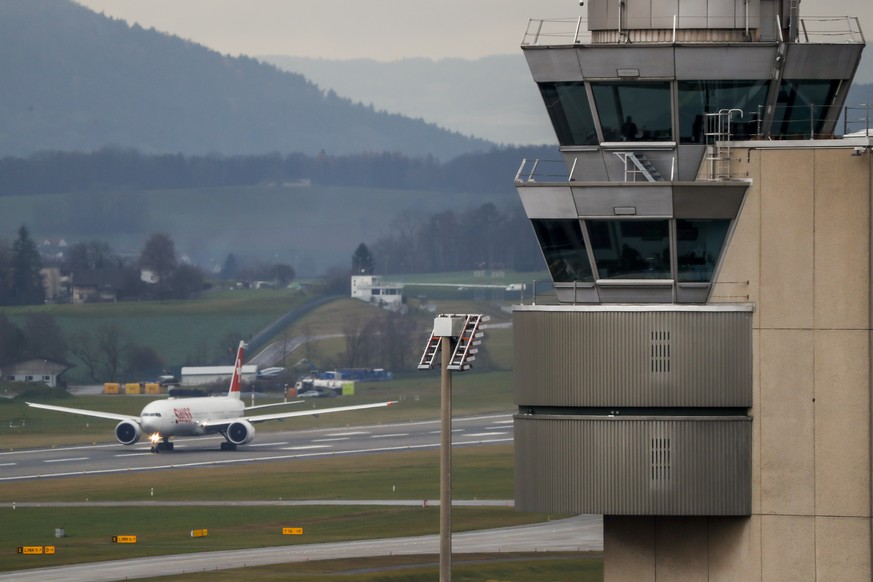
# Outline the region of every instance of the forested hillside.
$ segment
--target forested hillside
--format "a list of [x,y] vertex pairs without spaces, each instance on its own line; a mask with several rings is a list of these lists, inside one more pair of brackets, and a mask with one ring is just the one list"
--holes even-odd
[[4,71],[0,89],[0,156],[23,155],[46,150],[87,151],[111,145],[150,153],[229,154],[288,152],[340,154],[389,151],[447,159],[461,153],[487,149],[489,144],[427,123],[374,109],[323,91],[300,75],[280,71],[276,67],[245,57],[228,57],[186,40],[99,15],[68,0],[5,0],[0,3],[0,71]]

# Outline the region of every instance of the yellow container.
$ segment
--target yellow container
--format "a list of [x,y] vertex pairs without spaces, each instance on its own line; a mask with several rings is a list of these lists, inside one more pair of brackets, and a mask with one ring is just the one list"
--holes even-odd
[[162,394],[162,389],[159,383],[145,383],[145,394]]
[[142,394],[142,387],[140,383],[125,383],[125,394]]
[[103,394],[120,394],[120,384],[116,383],[104,383],[104,389]]

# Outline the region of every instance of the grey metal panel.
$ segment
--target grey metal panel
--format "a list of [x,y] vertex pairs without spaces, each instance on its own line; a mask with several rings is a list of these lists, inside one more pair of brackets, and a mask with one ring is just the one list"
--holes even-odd
[[599,46],[594,45],[578,50],[579,60],[583,75],[586,79],[595,78],[616,79],[618,69],[639,69],[640,78],[673,78],[674,73],[673,50],[672,46],[660,47],[634,47],[630,45],[621,45]]
[[678,303],[704,303],[708,300],[711,287],[711,284],[688,284],[678,283],[676,291],[678,295],[676,299]]
[[[751,311],[673,311],[642,307],[636,311],[626,311],[604,305],[598,311],[572,306],[556,306],[545,312],[515,308],[513,315],[515,401],[519,406],[636,407],[749,407],[752,401]],[[603,300],[606,288],[599,288]]]
[[751,420],[747,417],[686,417],[682,418],[537,416],[515,415],[515,506],[518,510],[546,513],[625,515],[749,515],[751,511]]
[[673,23],[673,17],[678,14],[679,6],[679,0],[652,0],[652,28],[672,29]]
[[697,179],[702,161],[706,151],[706,146],[702,145],[680,145],[678,146],[677,163],[678,168],[675,180],[680,181],[692,181]]
[[823,79],[851,79],[861,55],[862,50],[864,45],[858,44],[833,45],[811,44],[797,44],[793,43],[788,45],[788,51],[784,67],[783,78],[808,80]]
[[596,286],[589,284],[579,284],[575,287],[565,284],[557,283],[553,283],[558,301],[564,303],[598,303],[600,300]]
[[671,303],[674,301],[673,296],[673,287],[671,282],[659,285],[616,284],[605,285],[598,281],[598,292],[600,301],[607,303]]
[[675,218],[723,218],[732,220],[737,217],[748,187],[746,183],[733,184],[727,183],[693,183],[689,184],[675,184],[673,190],[673,210]]
[[573,197],[580,216],[610,217],[615,216],[614,207],[619,206],[632,206],[636,208],[636,216],[669,216],[673,213],[672,202],[672,190],[669,183],[647,182],[626,183],[623,187],[600,185],[580,185],[576,182],[572,187]]
[[614,28],[614,23],[611,27],[608,21],[608,2],[605,0],[589,0],[587,3],[588,31],[609,29]]
[[777,51],[777,45],[767,45],[741,46],[733,45],[707,46],[683,46],[675,48],[676,70],[676,78],[682,80],[766,80],[772,78]]
[[573,168],[573,174],[572,179],[577,181],[596,182],[604,182],[609,180],[609,175],[606,168],[603,155],[601,151],[587,152],[580,152],[562,148],[562,156],[567,168]]
[[629,29],[648,29],[652,28],[652,5],[651,0],[626,0],[626,9],[625,13],[624,26]]
[[568,186],[545,185],[541,186],[533,184],[517,184],[517,190],[526,213],[529,219],[544,218],[571,218],[578,217],[571,190]]
[[535,47],[523,46],[522,48],[534,81],[539,82],[562,81],[570,82],[583,80],[582,74],[576,53],[576,49],[572,47]]
[[707,2],[707,28],[729,29],[738,27],[736,8],[735,0],[720,0],[719,2]]

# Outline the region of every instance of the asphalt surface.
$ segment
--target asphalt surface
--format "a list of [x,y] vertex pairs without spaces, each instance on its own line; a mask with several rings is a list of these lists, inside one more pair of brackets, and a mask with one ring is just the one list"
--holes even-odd
[[[21,481],[87,475],[186,469],[206,466],[263,463],[309,458],[432,449],[440,447],[440,424],[438,420],[428,421],[341,428],[262,433],[257,434],[254,441],[233,451],[219,451],[222,436],[175,439],[175,451],[151,454],[148,442],[129,446],[116,443],[19,450],[0,452],[0,482]],[[513,442],[512,416],[508,414],[453,418],[453,447]]]

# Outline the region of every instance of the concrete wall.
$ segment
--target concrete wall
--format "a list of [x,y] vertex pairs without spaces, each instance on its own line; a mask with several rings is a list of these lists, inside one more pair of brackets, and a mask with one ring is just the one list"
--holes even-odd
[[713,302],[749,300],[756,305],[753,323],[752,517],[748,518],[641,518],[605,517],[606,580],[871,580],[871,297],[871,153],[853,157],[851,147],[802,147],[787,143],[781,146],[733,150],[733,175],[751,178],[751,186],[713,294]]

